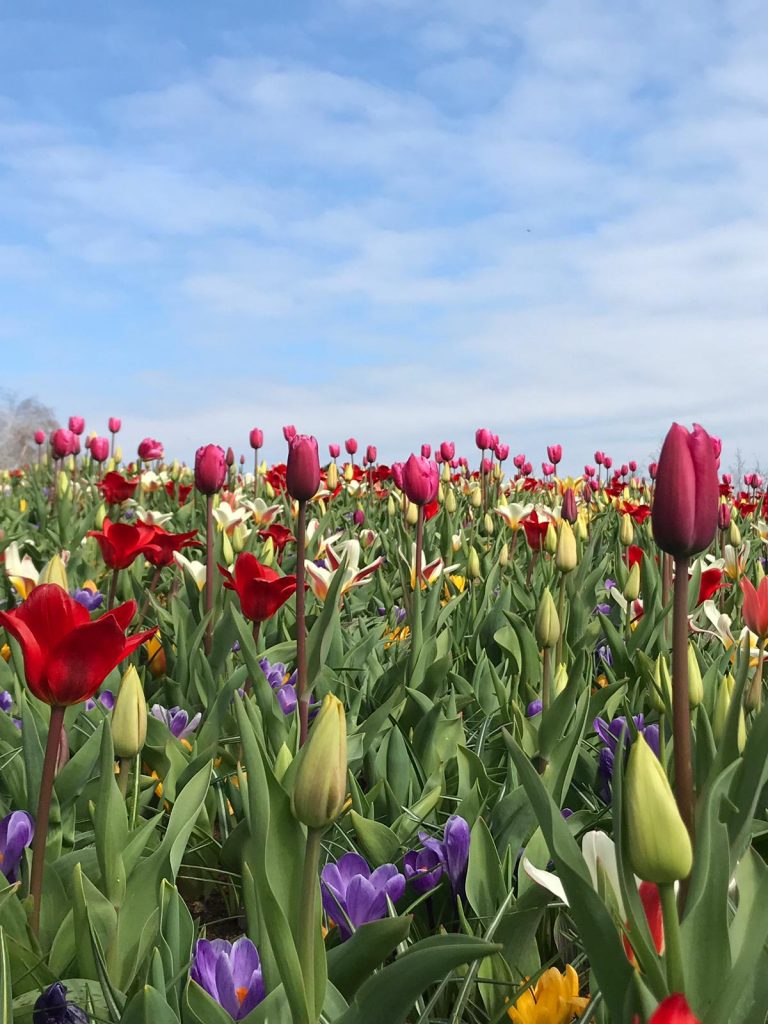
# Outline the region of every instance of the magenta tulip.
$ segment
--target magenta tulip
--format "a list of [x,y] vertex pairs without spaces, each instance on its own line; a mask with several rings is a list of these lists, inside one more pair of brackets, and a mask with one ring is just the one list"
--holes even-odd
[[421,444],[421,454],[423,458],[430,459],[432,452],[431,447],[428,443]]
[[526,462],[526,456],[522,453],[518,453],[513,459],[513,463],[516,468],[521,472]]
[[562,446],[558,444],[547,446],[547,453],[549,461],[557,466],[562,458]]
[[227,465],[224,450],[218,445],[208,444],[197,449],[195,460],[194,474],[195,486],[200,493],[210,495],[217,493],[223,485],[227,474]]
[[422,506],[436,500],[439,482],[439,472],[436,463],[426,458],[412,454],[402,468],[402,489],[410,501],[417,505]]
[[83,433],[85,426],[85,422],[84,418],[77,416],[70,416],[68,424],[69,430],[76,435],[80,435]]
[[114,417],[110,417],[108,423],[108,428],[110,432],[114,434],[120,431],[121,427],[121,419]]
[[508,458],[510,450],[509,444],[497,443],[495,447],[495,455],[499,462],[504,462]]
[[455,456],[455,446],[454,442],[443,441],[440,446],[440,453],[444,462],[451,462]]
[[295,426],[291,424],[282,427],[284,438],[289,444],[296,435],[297,437],[297,431]]
[[60,459],[75,453],[77,446],[77,440],[76,436],[71,430],[64,428],[58,428],[52,432],[50,440],[53,456]]
[[596,475],[596,467],[588,464],[584,466],[584,473],[587,478],[592,477]]
[[713,540],[717,526],[719,494],[716,460],[710,437],[701,426],[695,423],[693,433],[675,422],[667,434],[659,457],[652,514],[653,532],[656,542],[661,549],[678,558],[688,557],[706,549]]
[[634,473],[637,471],[638,465],[635,460],[630,460],[628,464],[629,472]]
[[101,437],[95,437],[91,439],[89,448],[91,456],[96,462],[101,463],[107,460],[109,453],[109,442],[107,438]]
[[562,508],[561,512],[562,518],[572,525],[576,522],[578,515],[574,490],[569,486],[565,491],[563,498]]
[[290,440],[287,460],[286,481],[287,490],[292,497],[299,501],[306,501],[315,496],[320,484],[320,470],[317,440],[312,436],[295,434]]
[[391,465],[390,470],[393,481],[398,489],[402,491],[404,489],[403,480],[403,468],[404,464],[400,462],[396,462]]
[[331,458],[334,459],[338,458],[340,454],[340,445],[336,443],[332,443],[328,445],[329,454]]
[[235,456],[234,451],[230,445],[226,450],[225,459],[226,465],[231,468],[234,464],[235,460]]
[[345,450],[350,456],[354,456],[358,450],[358,441],[353,437],[349,437],[345,442]]
[[263,447],[264,436],[263,435],[263,430],[255,427],[250,430],[249,437],[250,445],[252,449],[257,450]]
[[608,471],[613,465],[613,461],[611,457],[607,455],[603,455],[603,464]]
[[45,432],[41,430],[37,430],[34,434],[34,440],[37,445],[41,445],[45,443],[46,437]]
[[603,465],[604,458],[604,454],[601,450],[596,450],[594,454],[594,459],[595,463],[599,466]]
[[147,437],[140,442],[137,451],[140,459],[147,461],[158,460],[163,458],[164,454],[164,449],[162,443],[152,438]]
[[366,450],[366,459],[369,464],[375,463],[377,458],[377,449],[374,445],[369,445]]
[[480,428],[476,430],[475,439],[476,445],[478,449],[483,450],[490,448],[493,442],[493,436],[488,428]]

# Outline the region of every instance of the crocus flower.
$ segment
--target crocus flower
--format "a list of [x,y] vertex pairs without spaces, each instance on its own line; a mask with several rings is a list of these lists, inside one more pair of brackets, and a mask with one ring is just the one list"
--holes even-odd
[[75,589],[72,593],[72,597],[89,612],[96,610],[100,607],[104,599],[104,595],[97,590],[93,590],[87,587]]
[[402,489],[410,501],[419,506],[425,506],[436,499],[439,483],[439,471],[436,463],[421,456],[411,454],[402,469]]
[[224,587],[237,593],[243,615],[252,622],[262,622],[272,617],[281,606],[292,596],[296,589],[296,579],[294,575],[282,576],[269,567],[261,564],[251,552],[243,552],[238,557],[234,566],[234,575],[219,564],[218,568],[224,577]]
[[219,445],[209,444],[199,447],[196,452],[194,472],[195,486],[201,494],[208,495],[219,493],[226,479],[227,473],[227,464],[224,451]]
[[146,630],[129,638],[124,634],[136,611],[136,601],[128,601],[92,622],[87,610],[56,584],[44,584],[37,587],[20,607],[10,612],[0,612],[0,624],[15,638],[22,648],[27,683],[34,696],[50,705],[59,706],[80,703],[94,694],[107,675],[139,646],[155,633],[155,629]]
[[768,636],[768,577],[764,577],[760,582],[757,591],[747,576],[742,576],[740,583],[743,594],[743,618],[746,625],[752,632],[762,639]]
[[196,944],[194,957],[189,977],[202,988],[235,1020],[242,1020],[265,998],[265,990],[260,961],[256,948],[249,938],[243,936],[233,944],[223,939],[199,939]]
[[[600,795],[608,803],[611,798],[611,786],[615,765],[615,758],[619,748],[624,749],[625,758],[632,743],[632,736],[627,726],[627,721],[624,716],[620,716],[609,722],[599,717],[594,720],[594,728],[603,744],[598,760],[598,773],[600,781]],[[644,715],[633,716],[633,722],[638,733],[642,734],[658,758],[659,755],[659,724],[644,726]]]
[[115,697],[111,690],[105,690],[94,698],[89,698],[85,703],[85,711],[89,712],[95,709],[97,705],[97,699],[105,711],[113,711],[115,703]]
[[153,540],[155,533],[155,527],[140,523],[136,525],[111,522],[109,518],[105,518],[101,531],[91,530],[86,534],[97,539],[105,564],[112,569],[122,569],[127,567],[140,555],[144,554],[147,547]]
[[121,419],[114,417],[110,417],[108,423],[108,428],[110,432],[114,434],[120,431],[122,423],[121,424]]
[[[468,862],[470,839],[470,829],[465,819],[458,815],[452,815],[446,823],[442,842],[424,832],[419,832],[419,838],[425,849],[435,855],[441,869],[440,874],[435,877],[438,882],[443,872],[448,875],[454,894],[459,895],[463,893]],[[422,880],[427,877],[434,879],[437,865],[429,867],[434,858],[420,858],[420,851],[410,851],[404,858],[404,870],[407,879],[413,881],[416,891],[427,891]]]
[[527,705],[526,712],[526,717],[531,718],[541,714],[543,709],[543,704],[542,700],[539,699],[532,701]]
[[286,667],[283,663],[271,664],[266,657],[259,660],[259,664],[270,686],[275,692],[276,697],[283,713],[287,715],[295,711],[297,703],[296,685],[297,673],[295,669],[293,673],[288,673]]
[[312,436],[296,434],[289,442],[286,472],[286,488],[293,499],[300,501],[306,501],[315,496],[320,484],[320,470],[317,439]]
[[393,864],[384,864],[372,872],[364,858],[355,851],[344,854],[336,864],[326,864],[321,874],[321,889],[323,906],[328,917],[336,923],[343,939],[348,938],[355,929],[366,923],[381,919],[387,915],[387,897],[395,904],[405,893],[406,880]]
[[43,991],[35,1003],[33,1011],[33,1024],[89,1024],[90,1018],[81,1008],[67,1000],[67,988],[60,982],[55,982]]
[[165,724],[173,736],[179,740],[184,740],[194,732],[200,723],[202,715],[198,712],[191,720],[187,711],[177,706],[168,709],[158,704],[151,706],[151,713],[153,717]]
[[9,712],[13,704],[13,696],[9,691],[5,690],[0,692],[0,710],[4,712]]
[[134,493],[139,482],[138,478],[131,480],[127,479],[117,472],[108,472],[98,484],[105,501],[109,504],[116,504],[121,503],[133,497]]
[[164,455],[164,449],[162,443],[154,439],[147,437],[140,442],[137,450],[139,458],[145,461],[149,461],[162,459]]
[[675,422],[666,436],[659,459],[652,516],[654,538],[661,549],[676,557],[688,557],[707,548],[714,538],[717,526],[719,491],[716,461],[710,437],[702,427],[695,423],[693,433]]
[[33,819],[26,811],[14,811],[4,817],[0,822],[0,869],[10,884],[17,880],[17,872],[25,849],[31,845],[34,835],[35,828]]

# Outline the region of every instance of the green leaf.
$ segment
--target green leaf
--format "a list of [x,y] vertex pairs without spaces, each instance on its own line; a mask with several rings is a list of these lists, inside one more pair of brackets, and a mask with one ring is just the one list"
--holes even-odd
[[479,817],[472,828],[466,884],[466,893],[470,904],[480,918],[489,920],[493,915],[506,895],[507,887],[503,877],[499,856],[491,834],[483,818]]
[[[124,1013],[120,1019],[121,1024],[179,1024],[179,1019],[169,1006],[163,995],[150,985],[146,985],[135,995],[126,1008]],[[226,1019],[231,1024],[231,1017],[227,1014]],[[210,1017],[207,1019],[213,1022],[216,1018]]]
[[0,926],[0,1020],[5,1024],[13,1024],[12,988],[11,973],[6,940],[4,929]]
[[361,847],[368,861],[377,867],[395,860],[400,848],[400,841],[395,833],[385,824],[363,817],[355,811],[350,810],[350,819],[355,829]]
[[411,917],[391,917],[361,925],[348,939],[328,952],[328,976],[331,983],[349,1000],[366,980],[408,935],[411,922]]

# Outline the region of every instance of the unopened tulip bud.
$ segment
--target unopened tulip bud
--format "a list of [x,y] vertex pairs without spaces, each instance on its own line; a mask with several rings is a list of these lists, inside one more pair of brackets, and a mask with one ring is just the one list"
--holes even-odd
[[318,829],[327,828],[339,815],[345,803],[347,784],[347,738],[345,712],[341,700],[329,693],[324,699],[321,709],[310,730],[308,740],[300,752],[292,798],[292,810],[295,817],[309,828]]
[[660,654],[656,661],[654,673],[654,679],[655,685],[654,690],[651,696],[655,707],[659,712],[663,712],[672,708],[672,699],[671,678],[668,664],[665,655]]
[[730,527],[731,521],[731,510],[729,505],[724,501],[720,503],[718,510],[718,527],[721,531],[725,531]]
[[480,562],[477,550],[473,546],[469,551],[467,567],[469,576],[474,579],[479,579],[481,576],[481,569]]
[[326,477],[328,489],[332,491],[338,486],[339,476],[338,465],[334,462],[330,462],[326,471]]
[[623,513],[620,522],[619,539],[622,545],[626,547],[633,543],[634,535],[634,529],[632,520],[629,514]]
[[482,495],[479,487],[473,487],[470,493],[470,505],[474,508],[480,508],[482,504]]
[[[720,680],[715,700],[712,722],[712,729],[714,740],[718,743],[723,739],[730,704],[735,686],[735,680],[732,674],[728,673]],[[743,751],[746,740],[746,730],[744,709],[740,707],[737,737],[737,744],[739,752]]]
[[114,459],[116,464],[119,464],[122,460],[123,455],[121,446],[119,446],[115,448]]
[[68,593],[69,589],[65,565],[59,554],[54,554],[42,571],[39,578],[39,584],[55,584]]
[[567,487],[563,496],[561,515],[563,519],[572,525],[576,522],[578,515],[576,504],[575,494],[573,488]]
[[60,471],[57,475],[57,495],[60,500],[66,497],[70,491],[70,483],[68,475],[64,471]]
[[537,611],[535,623],[535,633],[538,644],[542,648],[555,648],[560,636],[560,624],[556,607],[549,589],[545,588],[542,594]]
[[222,558],[226,565],[231,565],[234,561],[234,550],[230,536],[225,531],[222,536]]
[[563,573],[568,573],[575,569],[578,563],[578,557],[576,541],[571,525],[567,520],[563,519],[560,524],[555,555],[556,568]]
[[245,548],[250,531],[243,523],[238,523],[233,529],[231,537],[231,543],[233,551],[237,554],[241,553]]
[[457,501],[455,491],[453,487],[450,487],[447,492],[445,499],[445,505],[446,511],[450,514],[455,513],[457,508]]
[[544,550],[551,555],[556,553],[557,545],[558,541],[557,534],[554,524],[550,521],[548,525],[543,544]]
[[418,506],[411,502],[409,502],[407,507],[405,519],[408,525],[415,526],[418,521]]
[[354,478],[354,471],[353,467],[351,463],[347,463],[344,467],[343,476],[345,482],[350,483]]
[[687,878],[692,868],[693,855],[690,837],[681,816],[664,769],[641,732],[632,744],[628,760],[625,787],[625,807],[629,858],[632,869],[641,879],[659,884],[670,883]]
[[688,660],[689,704],[691,709],[696,708],[703,700],[704,695],[702,675],[694,645],[689,642],[687,656]]
[[390,494],[387,500],[387,512],[390,517],[396,515],[397,511],[397,505],[392,495]]
[[737,548],[741,545],[741,533],[738,526],[732,518],[728,530],[728,542],[732,547]]
[[226,479],[227,471],[227,464],[224,450],[219,445],[209,444],[196,449],[194,476],[196,489],[202,494],[207,495],[217,494],[221,489]]
[[320,470],[317,440],[313,436],[296,434],[289,442],[286,472],[286,488],[293,499],[300,501],[307,501],[314,497],[320,485]]
[[661,549],[676,557],[687,557],[706,549],[713,540],[717,528],[719,499],[717,465],[710,436],[697,423],[692,433],[676,422],[670,429],[663,444],[657,472],[652,516],[655,541]]
[[640,564],[635,561],[630,570],[623,591],[623,596],[630,602],[637,600],[640,592]]
[[576,533],[578,537],[582,542],[586,542],[589,536],[588,525],[586,515],[579,515],[576,522]]
[[147,730],[147,705],[142,685],[135,667],[130,666],[122,678],[112,714],[111,727],[115,756],[123,758],[133,758],[142,750],[145,743]]
[[558,695],[563,692],[568,682],[568,673],[566,665],[564,663],[560,663],[557,667],[554,678],[554,686],[555,694]]
[[96,513],[95,524],[97,530],[101,530],[105,519],[107,514],[106,506],[102,502],[99,506]]
[[451,480],[451,468],[449,462],[443,462],[441,466],[440,473],[440,478],[443,483],[449,483]]
[[494,530],[494,525],[493,520],[490,514],[486,513],[483,520],[485,532],[489,535],[493,534]]
[[264,544],[260,558],[262,564],[269,566],[274,562],[275,550],[273,539],[268,536]]
[[500,551],[499,558],[499,565],[503,568],[508,565],[509,557],[509,548],[507,544],[503,544]]

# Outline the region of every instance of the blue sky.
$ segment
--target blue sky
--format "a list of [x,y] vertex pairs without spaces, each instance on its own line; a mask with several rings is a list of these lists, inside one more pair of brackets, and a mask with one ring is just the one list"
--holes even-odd
[[752,0],[632,0],[327,0],[315,3],[216,2],[44,3],[7,1],[0,10],[0,339],[4,386],[50,403],[62,418],[80,412],[100,432],[109,414],[122,415],[126,449],[148,434],[187,458],[199,443],[214,441],[242,450],[251,425],[264,427],[270,456],[282,454],[281,424],[289,422],[327,442],[353,433],[391,458],[447,437],[467,446],[476,426],[486,424],[538,462],[548,441],[562,441],[572,469],[602,446],[620,460],[652,454],[671,420],[698,421],[725,438],[725,463],[739,447],[749,462],[765,451],[768,281],[768,8]]

